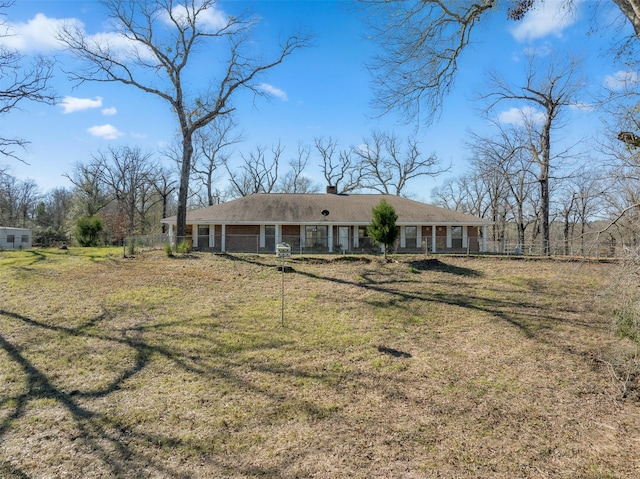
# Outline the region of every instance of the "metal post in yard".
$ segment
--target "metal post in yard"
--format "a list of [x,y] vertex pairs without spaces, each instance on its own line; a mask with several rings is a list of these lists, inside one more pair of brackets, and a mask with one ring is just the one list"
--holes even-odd
[[286,243],[280,243],[276,245],[276,258],[282,258],[281,272],[282,276],[281,301],[281,324],[284,328],[284,284],[285,264],[286,258],[291,256],[291,246]]

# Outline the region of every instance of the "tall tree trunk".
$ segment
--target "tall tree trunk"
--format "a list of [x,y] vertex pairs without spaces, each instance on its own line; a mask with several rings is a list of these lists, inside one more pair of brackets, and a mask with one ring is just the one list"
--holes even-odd
[[193,152],[192,134],[188,129],[183,129],[183,154],[179,189],[177,213],[177,230],[176,232],[178,241],[186,238],[186,224],[187,204],[189,184],[189,180],[191,169],[191,163]]

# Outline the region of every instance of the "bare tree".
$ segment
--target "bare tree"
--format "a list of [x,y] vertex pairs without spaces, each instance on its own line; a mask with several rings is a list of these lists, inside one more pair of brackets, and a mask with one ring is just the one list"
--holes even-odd
[[[169,213],[169,208],[170,200],[177,188],[177,182],[171,171],[167,168],[160,168],[157,173],[153,178],[153,183],[152,185],[160,199],[162,207],[161,212],[161,216],[163,219],[167,217]],[[167,225],[163,223],[162,226],[162,232],[166,234],[166,229]]]
[[8,174],[2,174],[0,177],[0,223],[6,226],[15,227],[28,227],[35,214],[35,207],[41,196],[38,190],[36,183],[32,180],[27,180],[23,181]]
[[338,144],[337,140],[330,138],[315,138],[314,145],[322,159],[322,169],[327,185],[335,187],[338,193],[344,194],[361,189],[361,179],[362,175],[361,166],[354,158],[353,148],[348,149],[338,150],[336,155]]
[[[29,61],[17,51],[4,45],[1,40],[8,36],[6,21],[6,11],[14,2],[10,0],[1,0],[0,5],[0,114],[6,114],[13,110],[18,108],[26,101],[34,101],[49,104],[54,104],[56,100],[55,95],[49,87],[49,83],[53,72],[53,60],[42,56],[34,57]],[[0,155],[20,160],[14,149],[15,146],[23,148],[28,144],[27,139],[0,137]]]
[[194,159],[193,170],[196,180],[200,182],[206,191],[206,205],[209,206],[218,203],[220,195],[218,190],[214,188],[216,180],[215,173],[220,166],[226,163],[230,154],[227,149],[241,140],[240,135],[234,135],[233,132],[235,125],[231,117],[219,117],[205,128],[198,131],[195,136],[196,149],[194,153]]
[[[68,26],[59,33],[60,40],[70,48],[87,66],[86,70],[70,73],[70,78],[78,84],[88,81],[119,82],[160,98],[169,105],[179,125],[182,150],[177,215],[177,237],[185,236],[187,206],[195,133],[216,119],[231,114],[233,110],[232,100],[241,89],[248,89],[256,95],[267,95],[255,82],[260,75],[280,64],[297,49],[306,45],[308,36],[291,36],[286,39],[273,59],[263,62],[253,60],[248,51],[250,44],[248,33],[257,21],[239,16],[226,16],[219,12],[214,12],[218,2],[214,0],[103,0],[109,18],[117,25],[119,35],[130,44],[126,54],[115,50],[109,43],[92,40],[78,27]],[[195,54],[205,50],[210,59],[207,63],[211,69],[207,87],[201,91],[192,90],[185,81],[187,67],[191,66]],[[214,71],[217,64],[224,66],[218,71]],[[217,22],[209,21],[213,15]]]
[[88,164],[76,163],[72,173],[63,175],[74,185],[75,189],[74,193],[77,199],[76,210],[76,216],[94,216],[113,200],[112,191],[108,191],[104,182],[104,166],[102,162],[94,158]]
[[224,163],[230,178],[231,189],[233,190],[233,196],[246,196],[258,193],[269,193],[273,192],[278,182],[279,166],[280,158],[284,150],[280,143],[272,146],[271,151],[272,157],[268,159],[266,153],[266,147],[259,145],[247,155],[241,153],[242,164],[234,171],[231,168],[229,160]]
[[[382,51],[372,62],[370,68],[376,85],[373,104],[382,112],[398,111],[408,120],[414,119],[430,121],[441,111],[443,99],[450,91],[454,83],[460,59],[469,45],[475,41],[475,28],[490,15],[505,14],[505,21],[522,19],[526,13],[544,0],[513,0],[507,9],[501,8],[502,3],[497,0],[480,0],[473,2],[441,0],[424,0],[417,2],[409,2],[401,0],[360,0],[361,4],[369,7],[372,32]],[[634,27],[636,39],[640,37],[640,0],[612,0]],[[562,0],[557,2],[559,15],[574,8],[575,0]]]
[[549,234],[550,196],[549,183],[552,165],[552,132],[561,126],[561,112],[577,102],[577,96],[583,87],[583,81],[579,74],[579,64],[573,60],[563,64],[559,62],[549,61],[546,68],[541,66],[532,57],[529,62],[523,86],[513,86],[497,75],[492,75],[489,88],[490,92],[482,97],[488,101],[487,112],[494,112],[498,105],[509,104],[520,106],[524,105],[522,120],[529,135],[526,146],[538,168],[537,180],[540,186],[542,244],[543,254],[550,255]]
[[517,227],[518,245],[522,248],[526,241],[525,236],[527,227],[536,219],[535,208],[527,208],[537,202],[538,198],[534,190],[537,183],[537,178],[533,168],[535,164],[532,156],[529,151],[529,142],[530,134],[526,127],[507,127],[496,122],[497,132],[492,136],[484,136],[474,135],[474,141],[470,146],[475,153],[474,159],[475,171],[480,175],[487,178],[495,177],[498,188],[490,188],[494,193],[503,195],[500,203],[505,205],[510,214],[509,220],[515,222]]
[[408,182],[416,178],[428,176],[434,177],[444,172],[447,168],[441,168],[439,159],[434,155],[425,155],[421,152],[417,141],[413,138],[408,138],[406,148],[395,134],[374,132],[371,137],[364,140],[363,145],[353,151],[360,158],[361,166],[361,183],[363,187],[377,191],[384,194],[393,194],[399,196],[405,194]]
[[102,181],[111,192],[119,207],[125,212],[127,220],[127,235],[137,234],[145,234],[145,219],[148,210],[158,199],[150,199],[158,166],[153,162],[151,153],[143,153],[138,147],[126,147],[109,148],[107,152],[101,152],[93,158],[102,165]]
[[381,47],[381,53],[372,61],[371,70],[375,79],[374,106],[384,113],[393,110],[399,111],[406,119],[423,118],[430,122],[441,108],[443,98],[451,90],[458,67],[458,58],[469,43],[474,26],[494,7],[494,0],[471,2],[453,2],[445,0],[426,0],[419,2],[372,0],[361,0],[366,5],[374,7],[372,26],[374,36]]
[[283,193],[313,193],[318,192],[319,188],[308,177],[304,176],[304,172],[307,166],[311,152],[310,147],[299,143],[297,151],[297,155],[289,161],[290,169],[281,180],[277,190]]

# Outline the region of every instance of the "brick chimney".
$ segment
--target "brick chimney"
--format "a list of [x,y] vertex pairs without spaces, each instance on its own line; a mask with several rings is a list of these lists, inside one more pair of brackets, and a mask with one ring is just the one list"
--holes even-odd
[[328,185],[326,188],[326,193],[329,194],[337,194],[337,187],[333,185]]

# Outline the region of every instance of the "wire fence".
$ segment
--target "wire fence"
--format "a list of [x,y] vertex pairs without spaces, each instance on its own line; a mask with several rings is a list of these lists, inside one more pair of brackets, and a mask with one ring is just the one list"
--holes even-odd
[[[219,235],[214,237],[206,236],[171,237],[167,234],[128,237],[123,240],[124,255],[156,249],[169,249],[173,252],[178,251],[189,251],[219,253],[239,253],[276,254],[276,236],[263,236],[252,234],[238,235],[227,235],[223,238]],[[421,245],[407,244],[402,247],[398,244],[391,252],[398,254],[431,254],[436,253],[475,254],[480,253],[513,256],[545,256],[544,247],[539,243],[528,243],[520,244],[515,242],[485,241],[483,250],[478,242],[469,242],[465,247],[460,244],[453,244],[447,247],[443,241],[438,243],[436,251],[431,251],[431,241],[423,241]],[[278,238],[278,242],[287,243],[291,248],[291,254],[380,254],[382,250],[381,245],[369,238],[362,238],[354,245],[351,239],[348,245],[336,242],[330,247],[326,238],[312,241],[301,241],[299,235],[284,235]],[[569,256],[589,258],[615,258],[623,256],[626,246],[622,244],[615,244],[608,241],[593,241],[576,244],[567,244],[563,242],[551,243],[549,248],[551,256]]]

